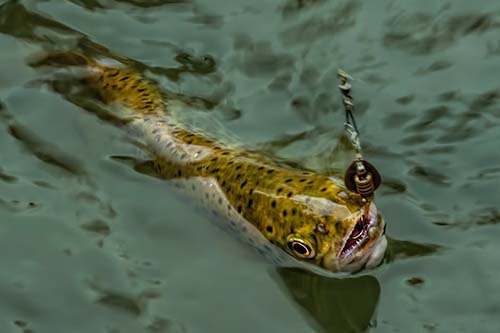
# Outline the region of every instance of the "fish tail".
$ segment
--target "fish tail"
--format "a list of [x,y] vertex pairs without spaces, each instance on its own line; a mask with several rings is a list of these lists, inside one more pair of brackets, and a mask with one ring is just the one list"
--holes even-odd
[[41,57],[38,57],[29,61],[29,65],[33,67],[50,66],[64,67],[65,66],[90,66],[92,67],[97,66],[97,61],[94,59],[79,52],[75,51],[63,51],[59,52],[52,52],[45,54]]
[[128,110],[138,114],[165,114],[166,108],[163,97],[159,89],[139,72],[135,70],[112,65],[107,65],[90,56],[88,56],[77,51],[64,51],[60,52],[51,52],[31,62],[30,65],[34,67],[48,66],[55,67],[64,67],[77,66],[84,67],[89,70],[84,74],[87,81],[101,96],[104,102],[117,102],[123,106]]

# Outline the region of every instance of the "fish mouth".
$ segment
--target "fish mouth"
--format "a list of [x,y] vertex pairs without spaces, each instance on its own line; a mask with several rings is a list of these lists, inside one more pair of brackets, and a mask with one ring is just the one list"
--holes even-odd
[[370,204],[367,214],[363,214],[363,215],[359,217],[350,234],[346,241],[345,241],[341,250],[339,254],[339,258],[344,260],[348,258],[365,244],[371,238],[375,239],[380,232],[380,237],[384,231],[377,231],[383,226],[379,225],[383,219],[377,212],[377,210],[374,204]]
[[349,234],[338,247],[336,251],[332,251],[323,257],[321,266],[327,270],[335,272],[357,272],[364,268],[373,268],[379,265],[383,260],[387,244],[387,240],[385,236],[385,222],[382,216],[378,212],[374,202],[363,211],[362,217],[359,213],[354,217],[356,221]]

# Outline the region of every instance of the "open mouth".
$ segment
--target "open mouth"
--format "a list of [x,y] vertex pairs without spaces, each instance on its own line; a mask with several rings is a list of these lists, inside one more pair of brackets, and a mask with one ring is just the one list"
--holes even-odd
[[366,219],[365,216],[361,216],[358,220],[351,233],[348,239],[345,243],[343,248],[340,254],[343,258],[349,255],[367,238],[368,232],[369,223]]

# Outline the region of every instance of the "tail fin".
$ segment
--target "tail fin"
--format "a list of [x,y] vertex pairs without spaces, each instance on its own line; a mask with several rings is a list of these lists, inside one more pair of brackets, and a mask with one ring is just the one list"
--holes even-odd
[[93,59],[78,52],[74,51],[64,51],[62,52],[52,52],[31,60],[28,62],[30,66],[34,67],[49,66],[91,66],[96,65],[96,61]]

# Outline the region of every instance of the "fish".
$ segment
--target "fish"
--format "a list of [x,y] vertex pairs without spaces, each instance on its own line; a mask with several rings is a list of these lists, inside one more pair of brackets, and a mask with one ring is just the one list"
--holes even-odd
[[339,177],[322,174],[287,164],[258,152],[227,144],[200,131],[185,125],[175,117],[183,108],[172,98],[168,98],[154,82],[130,66],[109,63],[77,51],[64,51],[45,54],[33,66],[78,66],[84,69],[85,82],[98,93],[104,102],[118,106],[130,119],[127,125],[144,143],[152,157],[152,167],[157,176],[169,181],[202,200],[204,206],[224,220],[225,227],[236,232],[261,253],[280,265],[301,267],[320,273],[355,272],[376,267],[382,262],[387,245],[385,221],[372,200],[366,200],[356,193],[349,191]]

